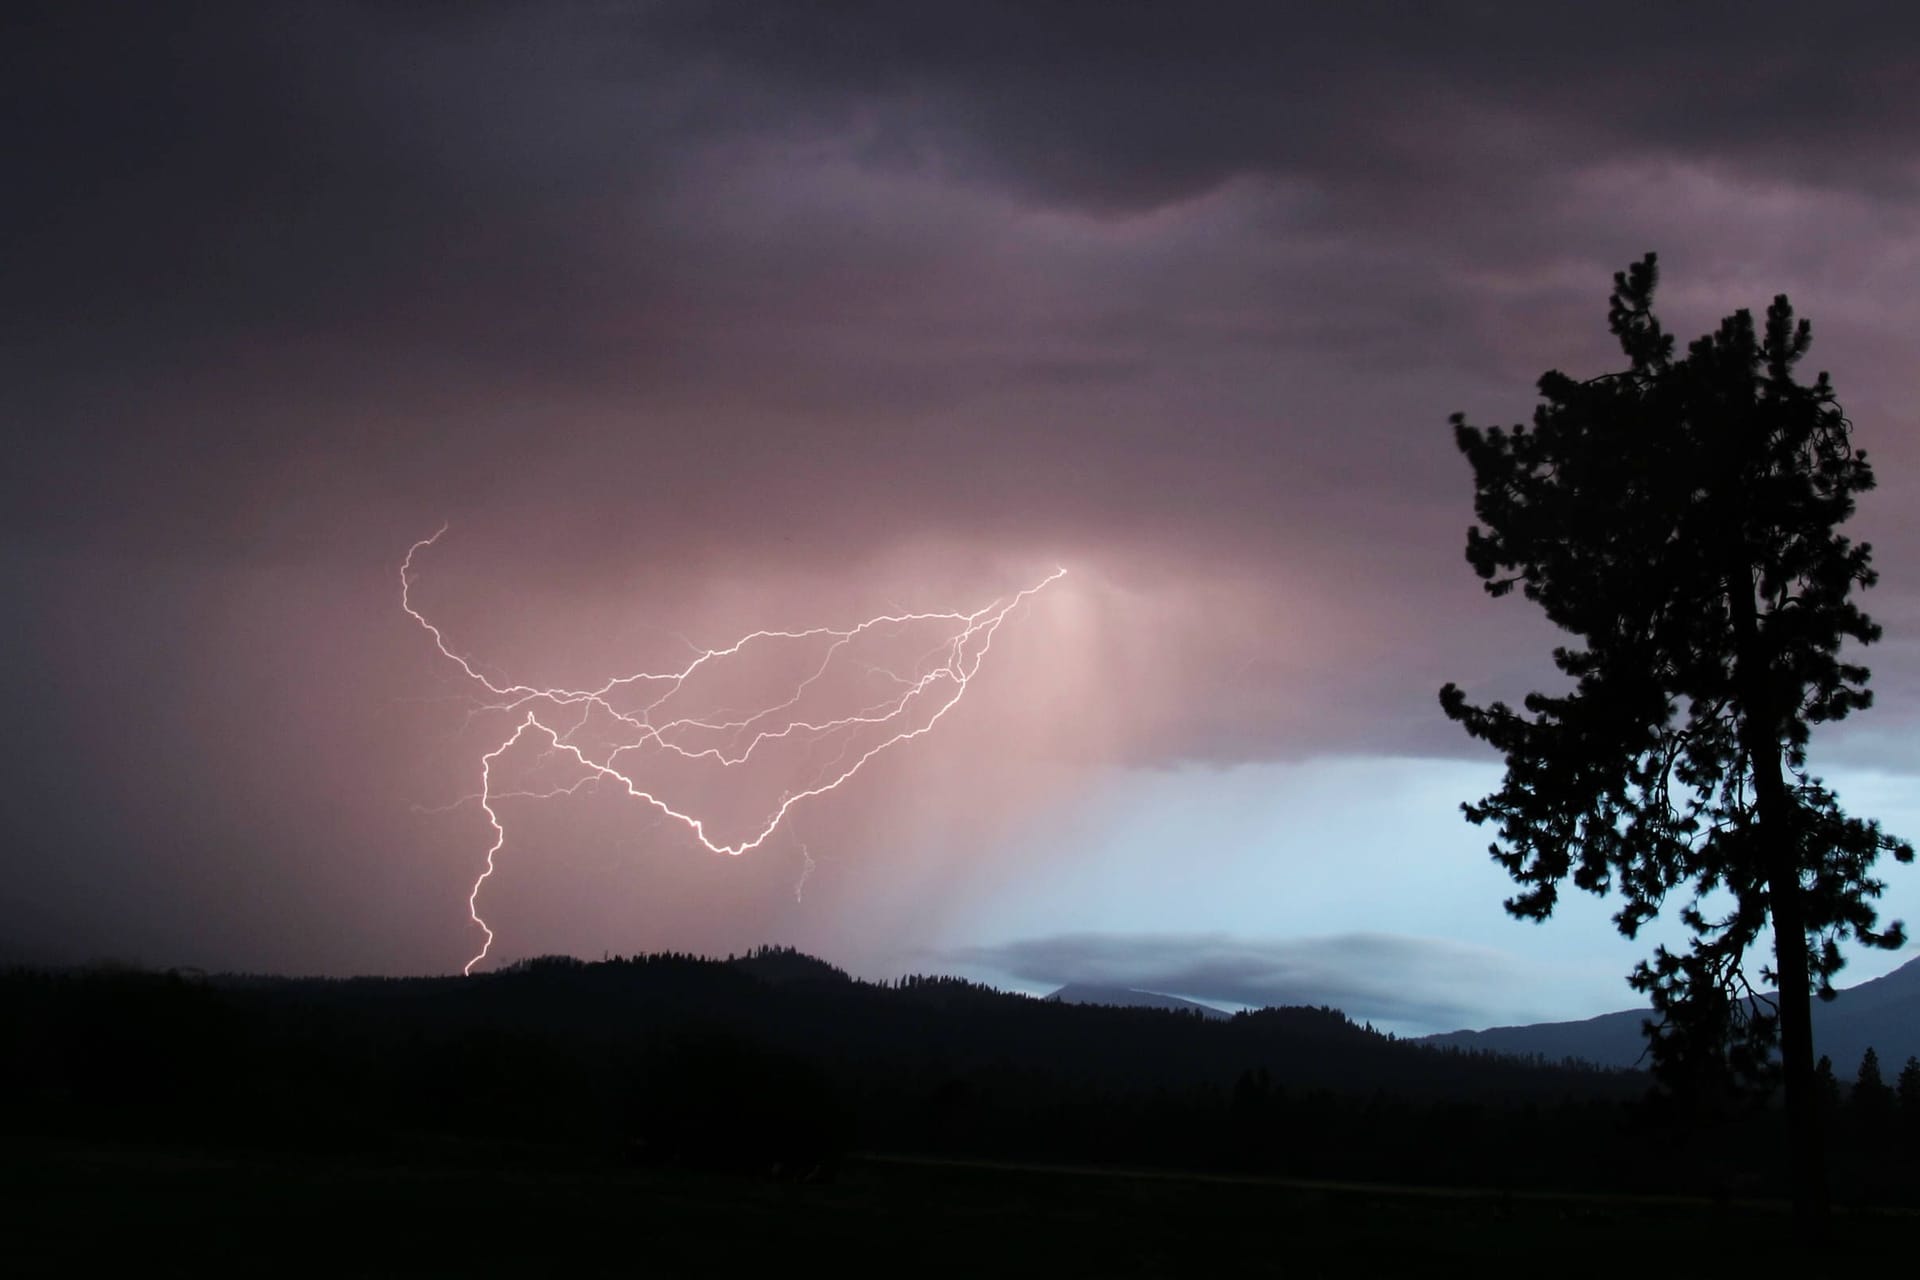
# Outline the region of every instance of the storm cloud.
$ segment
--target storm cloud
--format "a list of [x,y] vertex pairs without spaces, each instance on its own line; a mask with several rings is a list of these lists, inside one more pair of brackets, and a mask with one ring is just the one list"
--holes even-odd
[[22,623],[3,638],[15,861],[0,934],[23,945],[277,967],[426,967],[462,955],[460,910],[421,932],[421,909],[465,894],[474,832],[419,820],[472,786],[451,685],[395,602],[398,555],[445,520],[452,530],[422,591],[492,669],[585,679],[622,669],[632,637],[863,617],[894,602],[980,602],[1057,563],[1075,586],[1006,637],[1005,664],[940,745],[818,821],[833,841],[807,921],[781,916],[791,867],[672,872],[614,903],[625,854],[605,853],[607,882],[556,895],[528,948],[752,945],[776,925],[839,956],[877,958],[939,926],[944,904],[1009,882],[1000,835],[1118,769],[1368,755],[1459,756],[1473,749],[1434,709],[1441,681],[1512,694],[1550,676],[1544,624],[1482,597],[1460,554],[1470,494],[1445,418],[1521,419],[1543,369],[1593,374],[1619,363],[1603,326],[1609,275],[1650,248],[1662,253],[1666,323],[1683,337],[1790,292],[1883,479],[1857,524],[1878,550],[1876,712],[1832,739],[1840,757],[1900,773],[1920,768],[1920,533],[1901,515],[1919,501],[1920,29],[1907,9],[1866,4],[1733,6],[908,4],[45,4],[11,6],[0,45],[0,137],[9,156],[0,400],[12,451],[0,479],[0,583]]

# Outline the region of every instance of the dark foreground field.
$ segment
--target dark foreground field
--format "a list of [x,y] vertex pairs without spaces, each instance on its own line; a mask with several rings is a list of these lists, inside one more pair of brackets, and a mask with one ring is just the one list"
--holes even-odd
[[943,977],[864,984],[797,952],[762,950],[732,961],[652,956],[587,964],[559,957],[472,979],[292,980],[88,970],[0,974],[0,1275],[730,1275],[927,1276],[1537,1275],[1641,1278],[1905,1274],[1920,1221],[1912,1152],[1920,1110],[1887,1097],[1836,1102],[1828,1118],[1840,1219],[1830,1251],[1796,1258],[1781,1207],[1779,1113],[1758,1102],[1720,1110],[1650,1093],[1646,1076],[1407,1044],[1325,1009],[1269,1009],[1225,1019],[1034,1001]]
[[474,1151],[447,1151],[395,1161],[297,1159],[43,1141],[10,1144],[0,1165],[0,1203],[9,1222],[0,1268],[13,1275],[143,1274],[550,1275],[720,1276],[741,1274],[922,1275],[1442,1275],[1667,1276],[1876,1274],[1910,1256],[1920,1217],[1906,1212],[1849,1212],[1838,1217],[1836,1245],[1809,1259],[1784,1245],[1790,1222],[1780,1205],[1440,1191],[1182,1175],[852,1157],[832,1184],[816,1185],[673,1172],[542,1165],[521,1151],[505,1166]]

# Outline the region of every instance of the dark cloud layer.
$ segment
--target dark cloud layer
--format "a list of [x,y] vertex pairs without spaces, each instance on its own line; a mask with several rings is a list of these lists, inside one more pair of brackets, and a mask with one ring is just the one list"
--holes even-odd
[[1920,110],[1907,87],[1919,67],[1920,23],[1900,9],[1870,2],[1823,7],[1816,22],[1803,7],[1788,5],[1618,3],[1601,10],[1508,3],[1219,4],[1185,8],[1152,5],[967,3],[902,6],[876,2],[812,8],[670,4],[636,10],[646,35],[687,44],[789,89],[798,102],[832,120],[853,114],[853,102],[879,103],[874,152],[910,162],[949,157],[1042,199],[1115,215],[1196,197],[1241,174],[1296,178],[1349,197],[1358,189],[1383,193],[1467,180],[1459,159],[1537,161],[1546,142],[1565,164],[1649,154],[1704,155],[1769,178],[1909,189]]
[[[22,627],[3,640],[15,794],[7,825],[28,859],[8,911],[82,933],[151,928],[155,952],[216,928],[264,957],[327,903],[379,934],[418,887],[391,804],[433,790],[413,772],[430,715],[394,711],[433,671],[391,601],[396,553],[448,518],[445,602],[496,659],[550,660],[540,609],[614,597],[644,601],[656,626],[696,625],[712,586],[798,607],[865,612],[880,566],[920,565],[931,589],[991,592],[1030,563],[1074,562],[1089,632],[1073,668],[1125,678],[1123,707],[1061,702],[1063,724],[1100,716],[1109,764],[1468,749],[1433,710],[1440,681],[1510,690],[1542,675],[1545,631],[1481,599],[1459,556],[1468,496],[1444,417],[1519,418],[1543,368],[1592,373],[1616,363],[1602,324],[1608,275],[1650,247],[1663,253],[1669,326],[1685,335],[1790,291],[1884,478],[1859,522],[1881,554],[1880,737],[1854,739],[1881,764],[1916,767],[1907,723],[1920,671],[1920,541],[1901,513],[1920,500],[1913,334],[1920,331],[1920,26],[1903,6],[1671,5],[560,4],[44,4],[10,5],[0,24],[0,142],[9,164],[0,217],[0,414],[11,430],[0,490],[0,575]],[[313,845],[259,873],[248,850],[293,829]],[[299,953],[336,966],[353,947],[319,925]]]
[[[220,542],[257,530],[220,514],[219,488],[237,481],[376,485],[396,503],[476,483],[472,458],[538,458],[556,433],[597,447],[588,404],[669,420],[648,445],[667,465],[705,475],[673,442],[676,415],[701,414],[721,475],[796,428],[839,458],[884,441],[929,518],[1011,520],[1047,534],[1033,475],[1076,526],[1143,501],[1160,527],[1200,520],[1209,545],[1247,529],[1264,494],[1305,500],[1347,465],[1378,469],[1470,392],[1476,370],[1522,391],[1549,352],[1512,359],[1510,347],[1546,318],[1565,322],[1555,355],[1591,357],[1606,273],[1650,242],[1706,238],[1682,210],[1633,210],[1630,190],[1581,190],[1580,175],[1689,165],[1719,181],[1882,204],[1889,235],[1911,226],[1916,134],[1910,18],[1884,7],[1828,10],[1812,32],[1795,7],[1611,7],[1604,15],[1541,6],[1222,6],[1199,11],[1104,5],[665,6],[49,6],[16,16],[7,72],[17,199],[7,203],[9,345],[27,357],[7,394],[32,424],[4,517],[24,534],[126,532],[68,490],[105,487],[145,535]],[[1419,421],[1342,420],[1339,441],[1316,441],[1343,379],[1382,368],[1446,370]],[[169,449],[197,454],[182,503],[156,498],[141,483]],[[1216,224],[1159,236],[1152,221],[1214,198]],[[1203,380],[1244,384],[1253,403],[1209,406]],[[1736,262],[1758,247],[1715,218],[1711,238]],[[986,439],[954,444],[952,416]],[[1064,218],[1034,244],[1032,217]],[[316,454],[343,474],[304,475]]]

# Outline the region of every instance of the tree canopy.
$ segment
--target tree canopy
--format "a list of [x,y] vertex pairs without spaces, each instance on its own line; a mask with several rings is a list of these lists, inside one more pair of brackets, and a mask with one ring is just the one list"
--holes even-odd
[[[1763,328],[1741,309],[1679,355],[1653,311],[1657,259],[1652,253],[1614,278],[1608,319],[1629,367],[1584,381],[1548,371],[1531,426],[1479,428],[1454,414],[1455,441],[1474,471],[1477,526],[1468,531],[1466,557],[1493,597],[1518,590],[1579,641],[1553,651],[1572,689],[1479,706],[1451,683],[1439,695],[1446,714],[1507,757],[1500,790],[1462,808],[1471,821],[1498,829],[1490,850],[1520,886],[1506,907],[1521,918],[1550,916],[1563,883],[1623,899],[1614,921],[1631,938],[1675,898],[1692,943],[1683,954],[1660,947],[1630,978],[1664,1017],[1652,1028],[1655,1065],[1670,1081],[1737,1083],[1766,1079],[1774,1037],[1784,1030],[1789,1092],[1811,1070],[1808,987],[1829,996],[1845,940],[1892,948],[1904,941],[1900,923],[1879,927],[1873,866],[1883,852],[1911,861],[1912,846],[1843,811],[1834,792],[1808,770],[1811,728],[1870,706],[1869,672],[1842,650],[1875,642],[1881,631],[1850,597],[1875,581],[1870,547],[1837,532],[1875,480],[1824,371],[1809,385],[1794,378],[1812,335],[1783,294],[1768,307]],[[1744,958],[1771,923],[1781,1003],[1754,1002]]]

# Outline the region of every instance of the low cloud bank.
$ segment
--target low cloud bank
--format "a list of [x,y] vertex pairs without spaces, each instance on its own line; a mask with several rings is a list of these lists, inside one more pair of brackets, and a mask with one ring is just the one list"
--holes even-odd
[[1320,937],[1256,940],[1221,934],[1067,934],[955,949],[941,954],[945,961],[1000,972],[1016,980],[1047,985],[1100,984],[1173,994],[1205,1002],[1261,1007],[1273,1005],[1333,1006],[1357,1020],[1383,1022],[1410,1029],[1450,1029],[1482,1022],[1489,1011],[1507,1004],[1513,988],[1526,980],[1519,961],[1499,951],[1449,941],[1392,934],[1359,932]]

